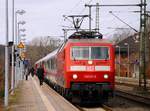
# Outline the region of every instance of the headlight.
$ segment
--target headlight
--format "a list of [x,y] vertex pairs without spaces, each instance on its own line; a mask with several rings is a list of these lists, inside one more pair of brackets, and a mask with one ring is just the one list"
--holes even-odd
[[89,60],[88,63],[89,64],[93,64],[93,61]]
[[108,79],[109,75],[108,77],[108,74],[104,74],[104,78],[107,79]]
[[78,78],[77,74],[73,74],[73,79],[77,79]]

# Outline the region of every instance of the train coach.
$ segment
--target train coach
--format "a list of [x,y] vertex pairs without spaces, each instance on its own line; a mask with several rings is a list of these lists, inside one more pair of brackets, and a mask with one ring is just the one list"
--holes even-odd
[[63,96],[74,102],[101,102],[109,99],[108,98],[108,97],[113,95],[114,89],[114,75],[115,71],[114,64],[114,47],[112,43],[106,40],[102,39],[102,35],[92,32],[77,32],[72,35],[57,49],[35,63],[35,64],[37,68],[40,64],[44,67],[45,73],[45,79],[48,83],[50,85]]

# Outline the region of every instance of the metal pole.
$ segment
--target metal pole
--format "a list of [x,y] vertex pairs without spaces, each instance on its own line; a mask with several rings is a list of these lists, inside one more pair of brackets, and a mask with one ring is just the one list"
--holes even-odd
[[64,43],[67,39],[67,30],[65,29],[63,29],[64,33]]
[[130,77],[130,73],[129,75],[130,71],[130,54],[129,43],[128,45],[128,77]]
[[144,39],[143,42],[144,40],[143,44],[145,52],[145,58],[144,61],[145,59],[144,66],[144,71],[143,75],[144,83],[144,90],[146,90],[147,86],[147,82],[146,78],[147,80],[146,75],[146,49],[145,51],[146,47],[145,49],[146,43],[146,0],[143,1],[145,5],[143,8],[144,15],[144,19],[143,22],[145,23],[144,28],[144,34],[143,35]]
[[120,77],[120,67],[121,59],[120,50],[120,46],[116,45],[118,46],[115,47],[119,49],[119,74],[118,72],[117,76]]
[[[18,38],[18,45],[20,42],[20,36],[19,25],[21,24],[17,23],[17,28],[18,34],[17,32]],[[20,65],[20,60],[18,56],[18,64],[19,62],[18,67],[18,80],[20,80],[20,67],[21,63]],[[20,49],[18,49],[19,57],[20,55]]]
[[[21,66],[21,62],[20,57],[18,59],[19,64],[18,69],[19,73],[18,74],[18,80],[21,80],[21,70],[22,72]],[[20,30],[20,23],[17,23],[18,36],[18,43],[19,45],[21,41],[19,40],[21,40],[20,33],[19,28]],[[19,49],[19,56],[21,55],[21,49],[19,47],[18,51]]]
[[142,81],[143,78],[144,80],[144,88],[146,91],[146,71],[145,73],[146,69],[145,52],[145,37],[146,33],[145,35],[146,29],[145,31],[146,27],[146,0],[141,0],[141,7],[140,12],[141,10],[140,19],[140,66],[139,70],[140,68],[139,73],[139,87],[141,87]]
[[11,90],[12,90],[11,94],[14,94],[14,48],[15,50],[14,43],[14,0],[12,0],[12,39],[13,43],[12,48],[12,64],[11,77]]
[[120,46],[118,46],[119,50],[119,78],[120,76],[120,71],[121,59],[120,50]]
[[96,3],[97,7],[96,8],[96,16],[95,29],[98,33],[99,31],[99,5],[98,7],[99,3]]
[[91,7],[97,7],[95,6],[104,7],[117,7],[115,6],[120,7],[126,6],[124,7],[129,6],[141,6],[141,4],[120,4],[108,5],[110,4],[106,5],[91,5],[85,4],[85,7],[88,7],[86,6]]
[[123,44],[127,46],[128,56],[127,71],[127,77],[129,77],[130,67],[130,52],[129,47],[129,43],[125,43]]
[[15,11],[15,34],[16,46],[18,44],[17,41],[18,41],[17,38],[17,13]]
[[89,31],[91,31],[91,6],[89,6]]
[[148,21],[149,17],[147,12],[146,17],[146,27],[145,31],[146,29],[145,34],[145,53],[146,67],[147,70],[149,62],[150,58],[149,60],[150,56],[150,52],[149,49],[150,49],[149,45],[150,41],[149,43],[148,29],[149,29],[148,25],[149,25]]
[[20,41],[20,36],[19,27],[20,29],[19,25],[21,24],[17,23],[17,29],[18,33],[17,31],[18,39],[18,45]]
[[16,53],[16,58],[15,65],[16,63],[15,68],[15,89],[17,86],[17,80],[18,82],[17,77],[17,69],[18,65],[17,62],[18,64],[17,58],[18,60],[17,54],[18,50],[17,49],[17,44],[18,44],[17,40],[18,42],[17,37],[17,13],[15,11],[15,36],[16,48],[15,48],[17,52]]
[[5,95],[4,100],[4,106],[7,107],[8,105],[8,71],[9,73],[8,68],[9,70],[8,61],[8,40],[9,36],[8,38],[9,34],[8,36],[9,32],[8,34],[9,28],[8,29],[9,25],[8,21],[9,23],[8,16],[8,0],[5,1],[6,9],[6,14],[5,12],[6,16],[6,40],[5,53],[5,92],[4,97]]

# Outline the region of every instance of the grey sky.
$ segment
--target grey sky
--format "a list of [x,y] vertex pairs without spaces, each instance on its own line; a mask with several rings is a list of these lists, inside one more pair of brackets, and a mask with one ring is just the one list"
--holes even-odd
[[[26,28],[26,37],[27,41],[28,41],[35,37],[52,35],[53,36],[59,35],[63,35],[62,26],[71,25],[68,21],[63,21],[63,19],[62,15],[83,14],[88,14],[88,8],[85,9],[84,4],[92,0],[15,0],[15,10],[22,9],[26,10],[26,14],[22,16],[18,16],[19,21],[20,20],[25,20],[27,23],[23,26],[22,27]],[[107,27],[128,27],[122,23],[115,18],[110,14],[108,12],[109,10],[113,10],[115,11],[120,10],[124,11],[131,10],[139,10],[139,8],[135,7],[120,7],[116,8],[112,7],[110,7],[105,8],[100,8],[100,24],[101,32],[107,36],[107,37],[112,35],[114,31],[111,29],[107,29]],[[5,0],[0,0],[0,38],[0,44],[5,44]],[[139,14],[129,13],[116,13],[117,17],[118,16],[126,22],[137,29],[138,31],[139,27]],[[102,4],[129,4],[140,3],[140,0],[93,0],[90,4],[94,4],[98,2]],[[11,0],[9,0],[9,7],[10,14],[9,18],[10,22],[10,32],[9,36],[11,41]],[[95,20],[94,22],[95,13],[95,9],[93,8],[92,10],[93,26],[95,26]],[[83,26],[85,29],[88,25],[88,20],[86,19],[83,24]],[[147,0],[148,4],[148,10],[150,10],[150,0]]]

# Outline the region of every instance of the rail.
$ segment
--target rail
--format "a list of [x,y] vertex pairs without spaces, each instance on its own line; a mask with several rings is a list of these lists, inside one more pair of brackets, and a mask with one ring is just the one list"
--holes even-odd
[[132,100],[136,102],[142,103],[148,105],[150,105],[150,98],[147,98],[136,94],[130,93],[124,91],[118,90],[117,89],[115,94],[118,96]]
[[[115,82],[119,84],[127,84],[133,86],[138,86],[139,80],[138,78],[133,78],[121,77],[117,77],[116,75],[115,80]],[[147,87],[150,88],[150,79],[147,79]]]

